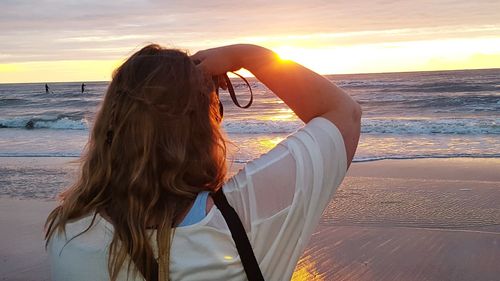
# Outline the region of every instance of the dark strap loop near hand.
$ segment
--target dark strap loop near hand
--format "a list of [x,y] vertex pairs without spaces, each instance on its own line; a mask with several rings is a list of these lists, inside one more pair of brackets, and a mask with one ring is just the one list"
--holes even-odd
[[247,80],[242,76],[238,73],[232,72],[233,74],[238,76],[239,77],[245,82],[249,89],[250,93],[250,99],[248,103],[244,106],[240,105],[236,97],[234,89],[230,80],[227,74],[224,74],[223,77],[225,81],[232,100],[235,105],[241,108],[248,108],[252,105],[253,101],[253,92],[251,86]]
[[232,206],[230,205],[221,188],[216,192],[211,194],[215,204],[222,214],[229,228],[234,241],[246,274],[249,281],[264,281],[264,279],[257,261],[245,230],[238,215]]
[[215,91],[219,101],[219,114],[218,121],[221,122],[223,117],[223,105],[220,98],[219,93],[219,87],[220,79],[223,79],[226,85],[227,89],[234,104],[240,108],[244,108],[244,109],[248,108],[252,105],[253,101],[253,92],[251,86],[247,80],[242,76],[239,73],[231,72],[241,78],[247,85],[250,92],[250,100],[246,105],[242,106],[237,100],[234,88],[232,85],[231,81],[226,73],[218,76],[212,76],[212,80],[215,86]]

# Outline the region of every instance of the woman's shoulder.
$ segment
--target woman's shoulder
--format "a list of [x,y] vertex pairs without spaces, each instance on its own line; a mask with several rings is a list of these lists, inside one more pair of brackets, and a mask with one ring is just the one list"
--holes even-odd
[[60,232],[56,231],[51,239],[52,244],[57,244],[61,243],[65,245],[70,242],[75,243],[86,243],[95,244],[96,241],[102,243],[110,239],[102,239],[108,237],[112,237],[113,230],[112,225],[97,213],[90,213],[80,218],[67,222],[64,229],[64,232]]
[[108,273],[107,266],[107,260],[110,242],[112,238],[102,218],[97,214],[90,214],[66,223],[64,232],[55,231],[49,241],[47,249],[51,266],[52,280],[107,280]]
[[[243,169],[246,176],[251,176],[263,170],[270,169],[281,169],[283,164],[288,163],[294,165],[297,161],[302,162],[306,159],[302,155],[309,154],[316,149],[326,154],[322,156],[340,157],[340,160],[343,160],[345,152],[342,135],[336,125],[327,119],[322,117],[316,117],[310,121],[297,131],[284,139],[271,150],[246,164]],[[313,157],[312,161],[320,161],[319,157]],[[241,175],[239,175],[238,180],[242,180]],[[280,162],[282,164],[273,165]]]
[[[311,120],[306,124],[299,130],[293,134],[288,137],[286,141],[290,141],[292,139],[299,139],[307,145],[320,145],[319,141],[326,141],[331,142],[330,145],[333,145],[339,142],[343,143],[343,138],[341,133],[338,127],[331,121],[325,118],[320,116],[315,118]],[[315,142],[310,142],[307,140],[311,138],[315,140]]]

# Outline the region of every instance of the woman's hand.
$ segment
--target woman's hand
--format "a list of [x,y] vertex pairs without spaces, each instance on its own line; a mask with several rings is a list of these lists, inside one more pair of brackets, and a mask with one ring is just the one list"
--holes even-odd
[[216,76],[224,74],[231,71],[235,71],[241,68],[241,65],[237,65],[237,59],[238,49],[241,48],[241,45],[230,45],[226,46],[203,50],[199,51],[191,57],[191,58],[203,72],[211,76]]

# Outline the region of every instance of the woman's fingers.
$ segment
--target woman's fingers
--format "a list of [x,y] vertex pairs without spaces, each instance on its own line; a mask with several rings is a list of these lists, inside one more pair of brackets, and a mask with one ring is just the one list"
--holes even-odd
[[237,69],[233,64],[230,53],[230,46],[226,46],[224,47],[220,47],[204,50],[199,51],[192,56],[191,57],[195,62],[199,62],[198,67],[206,73],[213,76],[224,74],[227,72],[237,70]]
[[211,57],[209,53],[210,51],[208,50],[201,50],[203,51],[199,51],[192,56],[191,57],[192,60],[196,63],[198,68],[202,70],[204,72],[210,75],[216,75],[217,69],[215,68],[216,64],[216,62],[214,62],[214,59],[212,55]]
[[196,65],[198,69],[199,69],[203,72],[207,74],[211,75],[210,70],[207,65],[207,64],[203,62],[205,61],[202,61],[200,62]]
[[205,56],[203,54],[204,51],[199,51],[194,54],[195,55],[190,56],[190,57],[194,62],[198,64],[204,60]]
[[222,88],[223,90],[227,90],[227,84],[225,80],[222,75],[218,75],[216,76],[212,76],[212,80],[215,87],[218,88]]
[[227,85],[226,81],[222,75],[219,75],[218,78],[218,83],[219,87],[223,89],[223,90],[227,90]]

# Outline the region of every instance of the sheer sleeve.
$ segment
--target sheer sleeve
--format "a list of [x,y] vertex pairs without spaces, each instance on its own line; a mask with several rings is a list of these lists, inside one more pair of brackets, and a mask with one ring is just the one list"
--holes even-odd
[[320,117],[312,120],[304,127],[286,139],[266,154],[249,163],[223,187],[225,193],[230,203],[237,211],[247,231],[257,259],[264,274],[269,280],[284,280],[290,278],[298,260],[318,223],[322,213],[337,188],[345,176],[347,165],[345,146],[341,134],[334,124],[326,119]]

